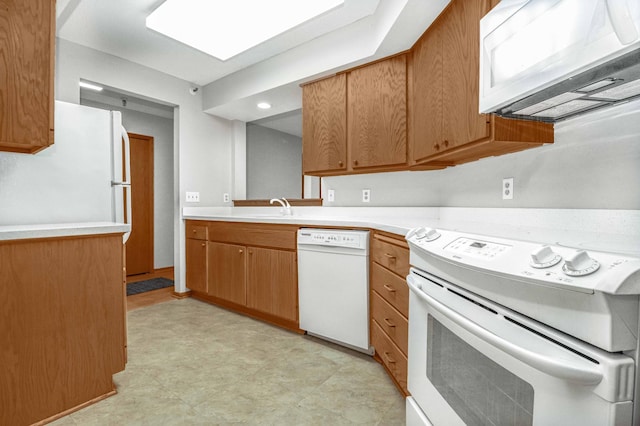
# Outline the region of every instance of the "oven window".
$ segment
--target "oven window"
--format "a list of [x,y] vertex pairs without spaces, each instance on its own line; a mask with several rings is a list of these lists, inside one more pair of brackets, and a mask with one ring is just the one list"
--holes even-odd
[[427,357],[427,377],[446,401],[467,425],[532,425],[534,391],[531,385],[491,360],[458,337],[430,315],[428,319]]

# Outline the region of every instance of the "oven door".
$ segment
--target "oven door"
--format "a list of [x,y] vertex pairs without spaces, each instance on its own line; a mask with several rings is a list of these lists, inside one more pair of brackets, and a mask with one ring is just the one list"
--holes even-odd
[[608,425],[632,425],[634,359],[621,354],[611,354],[577,340],[429,274],[413,269],[407,280],[410,290],[408,389],[417,404],[433,425],[544,425],[553,424]]

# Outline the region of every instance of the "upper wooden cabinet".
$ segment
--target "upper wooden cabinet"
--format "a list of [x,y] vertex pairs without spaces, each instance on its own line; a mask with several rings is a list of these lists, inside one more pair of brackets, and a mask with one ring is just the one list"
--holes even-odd
[[347,134],[346,129],[346,74],[341,74],[303,86],[303,173],[308,174],[331,171],[345,171],[347,166],[346,149]]
[[350,156],[350,166],[353,170],[383,166],[405,165],[407,160],[407,133],[406,129],[407,91],[406,55],[400,55],[353,70],[347,74],[348,124],[348,144]]
[[468,1],[462,0],[452,0],[449,5],[413,47],[410,62],[411,88],[409,105],[411,126],[410,149],[411,165],[435,163],[446,165],[453,165],[488,156],[518,151],[545,143],[550,143],[554,140],[552,124],[509,119],[478,113],[479,83],[479,24],[481,17],[489,11],[491,6],[491,0]]
[[0,86],[0,150],[27,153],[35,153],[53,143],[54,103],[55,11],[55,0],[0,0]]

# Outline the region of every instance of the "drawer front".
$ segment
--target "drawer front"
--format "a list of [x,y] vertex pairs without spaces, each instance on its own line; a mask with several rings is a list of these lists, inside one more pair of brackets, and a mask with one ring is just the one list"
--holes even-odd
[[266,247],[284,249],[295,250],[296,246],[296,238],[297,226],[293,225],[277,225],[250,223],[208,222],[209,236],[209,241],[213,241],[250,246]]
[[384,364],[392,374],[396,380],[407,394],[407,359],[392,341],[384,332],[375,320],[372,323],[371,333],[372,345],[374,346],[376,354],[379,356]]
[[371,268],[371,288],[375,291],[394,307],[403,315],[408,319],[409,290],[406,282],[406,278],[398,276],[376,263],[372,263]]
[[402,277],[406,277],[409,272],[409,250],[405,248],[389,243],[378,238],[374,237],[372,241],[372,259],[376,262],[394,272]]
[[392,340],[405,355],[408,353],[408,320],[404,317],[393,307],[382,298],[376,291],[372,292],[371,307],[372,318]]
[[204,222],[197,222],[187,221],[186,226],[186,238],[201,240],[207,240],[207,234],[208,236],[207,228],[207,224]]

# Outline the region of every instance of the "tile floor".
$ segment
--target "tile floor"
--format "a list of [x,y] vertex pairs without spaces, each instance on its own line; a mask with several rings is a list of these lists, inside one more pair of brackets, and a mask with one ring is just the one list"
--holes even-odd
[[258,425],[403,425],[405,416],[403,399],[381,366],[369,357],[311,337],[298,335],[189,298],[141,308],[128,313],[129,360],[125,371],[114,376],[119,394],[53,422],[55,426],[82,425],[223,425],[235,424]]

